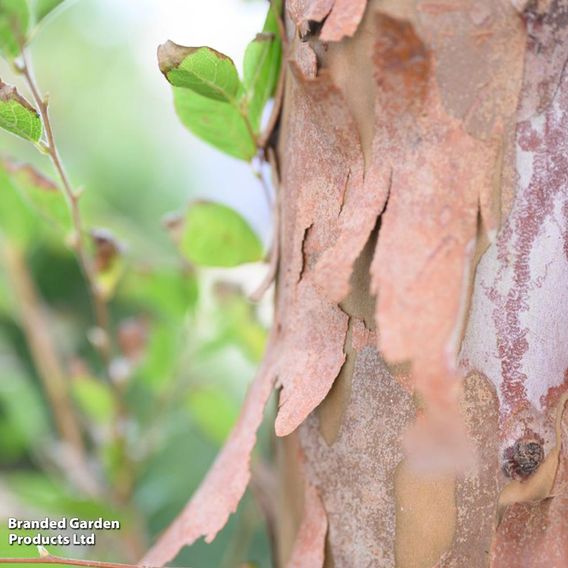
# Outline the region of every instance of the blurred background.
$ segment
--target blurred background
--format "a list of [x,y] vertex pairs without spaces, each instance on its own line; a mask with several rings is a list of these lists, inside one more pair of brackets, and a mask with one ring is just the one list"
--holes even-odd
[[[0,260],[0,556],[38,556],[35,547],[8,547],[6,518],[72,517],[117,519],[123,522],[120,532],[100,531],[94,548],[49,549],[53,554],[130,562],[136,561],[187,502],[206,472],[235,421],[247,387],[262,356],[271,314],[270,294],[259,304],[252,304],[247,296],[262,281],[267,265],[258,262],[229,269],[203,268],[189,264],[179,253],[164,225],[164,215],[184,211],[190,201],[200,198],[223,202],[242,214],[267,249],[272,215],[250,165],[224,155],[196,139],[182,126],[173,109],[171,88],[157,68],[156,47],[168,39],[187,46],[209,45],[231,56],[240,70],[245,47],[262,28],[268,5],[264,0],[67,0],[40,26],[29,50],[40,89],[49,95],[49,106],[58,146],[74,187],[85,188],[80,207],[87,227],[112,238],[119,252],[111,274],[105,274],[114,339],[110,378],[103,377],[87,288],[74,256],[61,235],[36,218],[25,219],[26,232],[19,237],[20,268]],[[269,538],[261,504],[267,474],[263,465],[271,460],[271,428],[261,431],[254,487],[213,544],[198,543],[178,556],[175,565],[196,567],[271,566]],[[46,383],[46,366],[29,336],[44,332],[56,353],[80,437],[75,446],[60,436],[61,407]],[[0,157],[30,163],[52,180],[58,180],[48,159],[29,143],[4,132],[0,133]],[[21,78],[2,60],[0,78],[32,100]],[[0,193],[0,218],[11,220],[12,211]],[[25,287],[26,277],[33,283],[31,292]],[[34,310],[42,312],[34,325]]]

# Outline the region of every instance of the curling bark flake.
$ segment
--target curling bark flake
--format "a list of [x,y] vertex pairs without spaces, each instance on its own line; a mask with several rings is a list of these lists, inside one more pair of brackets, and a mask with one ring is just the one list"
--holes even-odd
[[[283,472],[297,468],[297,482],[283,483],[279,559],[282,566],[437,568],[472,566],[561,568],[568,565],[568,467],[562,441],[566,428],[563,412],[567,389],[568,211],[568,0],[446,0],[287,0],[286,23],[288,33],[287,80],[277,148],[281,167],[280,253],[275,321],[265,363],[253,384],[237,426],[203,484],[177,520],[143,561],[160,566],[202,535],[211,540],[235,510],[249,480],[251,454],[262,413],[273,385],[281,390],[276,427],[284,452]],[[458,466],[425,475],[414,464],[448,465],[448,457]],[[303,502],[304,520],[295,522],[291,503]],[[295,525],[295,544],[286,536]]]

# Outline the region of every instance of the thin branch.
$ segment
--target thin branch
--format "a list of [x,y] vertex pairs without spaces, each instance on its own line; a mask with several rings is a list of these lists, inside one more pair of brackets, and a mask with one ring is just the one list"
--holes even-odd
[[[111,356],[108,305],[97,284],[95,267],[87,252],[84,239],[85,233],[79,205],[80,193],[73,189],[58,151],[50,118],[47,99],[40,92],[23,44],[21,50],[22,63],[20,70],[26,80],[38,109],[44,126],[46,139],[46,150],[59,176],[70,211],[75,234],[74,247],[77,259],[81,268],[91,296],[96,326],[103,332],[104,341],[95,346],[103,362],[105,373],[109,379],[110,361]],[[117,410],[114,417],[113,434],[122,457],[123,466],[120,470],[120,476],[115,485],[115,498],[122,504],[128,504],[132,492],[134,475],[132,469],[132,463],[127,454],[125,437],[122,431],[122,423],[126,421],[127,413],[123,391],[114,381],[110,380],[111,390],[116,403]]]
[[286,72],[286,67],[285,63],[287,60],[289,47],[284,23],[282,18],[282,14],[277,11],[273,0],[271,0],[271,9],[275,14],[281,42],[282,48],[282,59],[277,86],[275,91],[273,107],[265,128],[263,132],[258,136],[257,146],[262,149],[267,147],[268,143],[280,116],[282,108],[283,98],[285,88]]
[[268,148],[267,152],[273,175],[273,183],[276,189],[276,200],[274,208],[273,229],[273,236],[270,254],[268,269],[266,276],[258,287],[250,296],[251,301],[258,302],[262,298],[275,279],[277,274],[280,256],[280,227],[281,223],[280,202],[280,181],[276,156],[272,148]]
[[121,563],[117,563],[91,560],[71,559],[52,555],[43,556],[30,558],[0,558],[0,564],[59,564],[73,566],[78,566],[94,568],[151,568],[151,567]]
[[287,51],[288,47],[288,38],[286,32],[285,25],[281,11],[276,10],[275,4],[275,0],[270,0],[271,9],[275,14],[281,40],[285,51]]
[[272,211],[274,203],[270,188],[267,182],[262,173],[261,168],[256,169],[253,165],[253,172],[254,176],[258,179],[261,185],[270,215]]
[[277,196],[277,203],[275,210],[273,225],[273,240],[270,252],[270,256],[268,266],[268,270],[263,280],[256,290],[250,294],[250,299],[254,302],[260,301],[268,289],[274,281],[278,270],[280,246],[279,239],[280,226],[279,204],[278,206],[279,199]]
[[[25,78],[39,111],[44,127],[47,141],[46,150],[61,180],[64,194],[69,206],[75,234],[74,246],[78,260],[89,288],[94,310],[96,325],[105,332],[107,340],[109,336],[108,324],[109,326],[108,307],[97,286],[95,269],[87,253],[83,237],[84,232],[79,205],[80,194],[75,192],[72,187],[60,157],[55,140],[48,109],[47,99],[41,95],[37,86],[30,63],[27,58],[26,52],[23,47],[21,51],[22,59],[21,72]],[[99,348],[106,365],[108,362],[108,348]]]
[[62,438],[73,452],[73,467],[81,473],[76,480],[87,494],[94,496],[101,493],[96,479],[90,474],[85,454],[85,450],[78,423],[70,399],[64,372],[54,343],[51,327],[21,251],[13,244],[5,242],[3,248],[6,269],[15,295],[18,301],[22,325],[33,362],[44,388],[52,410],[57,428]]
[[275,128],[281,114],[286,76],[284,60],[281,65],[279,77],[276,90],[274,97],[274,103],[264,131],[260,134],[257,144],[259,148],[266,148],[269,142],[271,135]]

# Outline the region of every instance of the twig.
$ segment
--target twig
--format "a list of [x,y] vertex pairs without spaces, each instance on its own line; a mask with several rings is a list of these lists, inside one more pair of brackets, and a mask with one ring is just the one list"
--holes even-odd
[[20,70],[26,80],[38,109],[44,126],[46,138],[46,150],[61,180],[63,189],[70,211],[75,234],[74,245],[75,252],[89,290],[94,311],[95,322],[98,329],[102,330],[104,341],[95,346],[102,360],[106,376],[110,379],[111,390],[116,403],[117,410],[114,420],[113,434],[122,457],[123,464],[116,485],[115,497],[121,505],[129,502],[133,484],[132,462],[127,455],[125,438],[122,432],[122,423],[126,420],[127,414],[123,393],[120,388],[109,376],[111,351],[110,346],[111,337],[109,323],[108,305],[100,291],[96,281],[96,273],[94,265],[86,250],[84,239],[84,232],[79,203],[80,193],[73,190],[68,176],[63,165],[56,143],[49,114],[47,99],[41,95],[35,79],[31,65],[27,57],[25,47],[22,43],[21,48],[22,63]]
[[255,291],[250,294],[250,299],[254,302],[260,301],[275,279],[277,272],[279,260],[279,227],[280,223],[279,218],[279,207],[278,205],[279,199],[277,196],[277,203],[275,210],[273,225],[273,240],[271,248],[267,274],[265,276],[261,283]]
[[90,475],[85,454],[85,450],[78,423],[70,400],[65,376],[53,340],[53,335],[42,304],[39,298],[22,252],[15,246],[5,241],[3,249],[5,264],[15,295],[19,303],[22,325],[36,370],[42,382],[53,413],[57,428],[62,438],[73,451],[75,468],[80,468],[81,475],[77,476],[84,491],[92,496],[96,495],[100,492],[97,481]]
[[273,175],[274,185],[276,189],[276,200],[274,208],[273,231],[273,236],[270,254],[267,274],[259,286],[250,296],[251,301],[257,302],[261,299],[276,277],[278,269],[280,254],[280,228],[281,222],[280,205],[280,189],[279,191],[280,182],[277,162],[273,148],[268,148],[267,151],[269,162],[271,166]]
[[272,134],[281,114],[286,76],[285,67],[283,58],[276,90],[274,97],[274,103],[264,131],[259,135],[257,144],[259,148],[266,148]]
[[120,563],[108,562],[92,560],[72,559],[56,556],[49,554],[50,555],[30,558],[0,558],[0,564],[60,564],[74,566],[78,566],[94,568],[152,568],[152,567]]
[[[107,341],[109,336],[108,325],[108,307],[98,288],[96,281],[95,269],[86,251],[83,237],[84,233],[79,205],[80,194],[75,192],[72,187],[62,162],[56,145],[49,114],[47,100],[40,93],[24,48],[22,47],[21,53],[22,57],[22,64],[20,70],[27,82],[43,122],[47,141],[46,150],[61,180],[64,194],[69,206],[75,233],[75,239],[74,246],[78,260],[89,288],[93,305],[96,324],[98,328],[104,331]],[[99,349],[106,365],[108,361],[108,347],[101,346]]]
[[280,116],[282,107],[286,76],[286,68],[285,63],[288,57],[288,40],[282,15],[275,10],[274,2],[271,0],[271,9],[275,14],[282,47],[282,57],[278,81],[274,97],[274,103],[264,131],[258,136],[257,146],[262,149],[266,148]]
[[270,188],[263,175],[261,168],[257,169],[253,166],[253,174],[259,181],[263,190],[264,195],[267,205],[270,214],[273,208],[273,198],[271,194]]
[[285,25],[283,19],[282,13],[275,9],[275,0],[270,0],[271,8],[275,14],[280,36],[284,49],[287,50],[288,48],[288,38],[286,32]]

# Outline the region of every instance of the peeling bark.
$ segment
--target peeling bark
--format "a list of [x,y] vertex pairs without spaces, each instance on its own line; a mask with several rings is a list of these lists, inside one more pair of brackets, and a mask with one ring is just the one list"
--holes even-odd
[[203,482],[187,505],[141,561],[141,565],[152,566],[161,566],[174,559],[183,546],[192,544],[203,535],[207,542],[211,542],[226,523],[230,514],[234,513],[245,491],[250,479],[250,462],[252,450],[256,441],[256,433],[262,420],[264,409],[273,388],[274,377],[271,358],[270,347],[266,358],[247,395],[238,421],[224,447]]
[[[253,386],[237,428],[201,488],[147,561],[159,564],[203,534],[210,540],[235,508],[249,479],[248,465],[263,407],[274,382],[281,392],[275,430],[280,440],[281,506],[278,556],[282,565],[335,567],[460,568],[464,566],[509,568],[568,566],[566,452],[559,429],[568,383],[567,327],[568,287],[568,0],[529,1],[493,0],[288,0],[286,18],[288,29],[287,78],[277,151],[281,169],[279,257],[275,326],[265,369]],[[528,457],[528,465],[508,462]]]
[[[313,568],[322,567],[324,563],[324,556],[325,540],[328,526],[326,513],[317,490],[307,477],[304,482],[305,486],[304,495],[304,505],[302,515],[302,521],[295,540],[290,560],[287,564],[287,568]],[[299,457],[299,461],[303,461],[303,457]]]
[[[335,235],[321,246],[302,277],[351,316],[344,351],[348,358],[328,398],[299,430],[308,466],[330,519],[326,566],[524,566],[564,565],[562,538],[564,496],[534,504],[501,504],[512,489],[501,470],[505,448],[523,436],[542,437],[547,460],[533,474],[537,480],[554,460],[554,409],[566,387],[565,336],[566,276],[568,169],[565,135],[568,85],[564,86],[566,11],[565,2],[515,4],[505,1],[425,2],[376,0],[369,5],[355,38],[327,46],[322,28],[309,35],[309,48],[317,55],[317,70],[312,66],[309,85],[334,85],[349,119],[336,121],[330,147],[350,129],[358,133],[364,171],[360,174],[360,156],[336,152],[344,173],[334,187],[345,191],[337,214],[320,206],[319,213]],[[303,206],[292,193],[313,180],[305,163],[319,164],[321,136],[296,136],[296,110],[312,102],[300,92],[288,93],[280,153],[285,168],[303,173],[285,184],[291,216],[302,217]],[[408,468],[406,458],[420,452],[431,458],[435,443],[444,443],[463,468],[432,478]],[[344,303],[359,294],[376,295],[376,312],[369,325],[354,317]],[[371,289],[361,289],[357,260],[375,229],[378,235],[370,270]],[[322,106],[319,100],[297,122],[316,122]],[[526,497],[540,499],[564,490],[561,466],[554,490]],[[387,435],[384,421],[395,415],[399,419]],[[417,420],[412,437],[403,443],[405,430]],[[373,380],[362,366],[372,358]],[[463,445],[460,424],[472,445]],[[354,54],[368,58],[363,62],[348,58]],[[380,353],[369,343],[375,336]],[[498,530],[498,511],[505,516]],[[466,459],[472,447],[475,463]],[[528,491],[531,479],[519,483]],[[317,178],[327,183],[321,167]],[[369,127],[370,106],[375,117]],[[369,83],[374,101],[369,106]],[[538,552],[528,555],[531,544]]]

